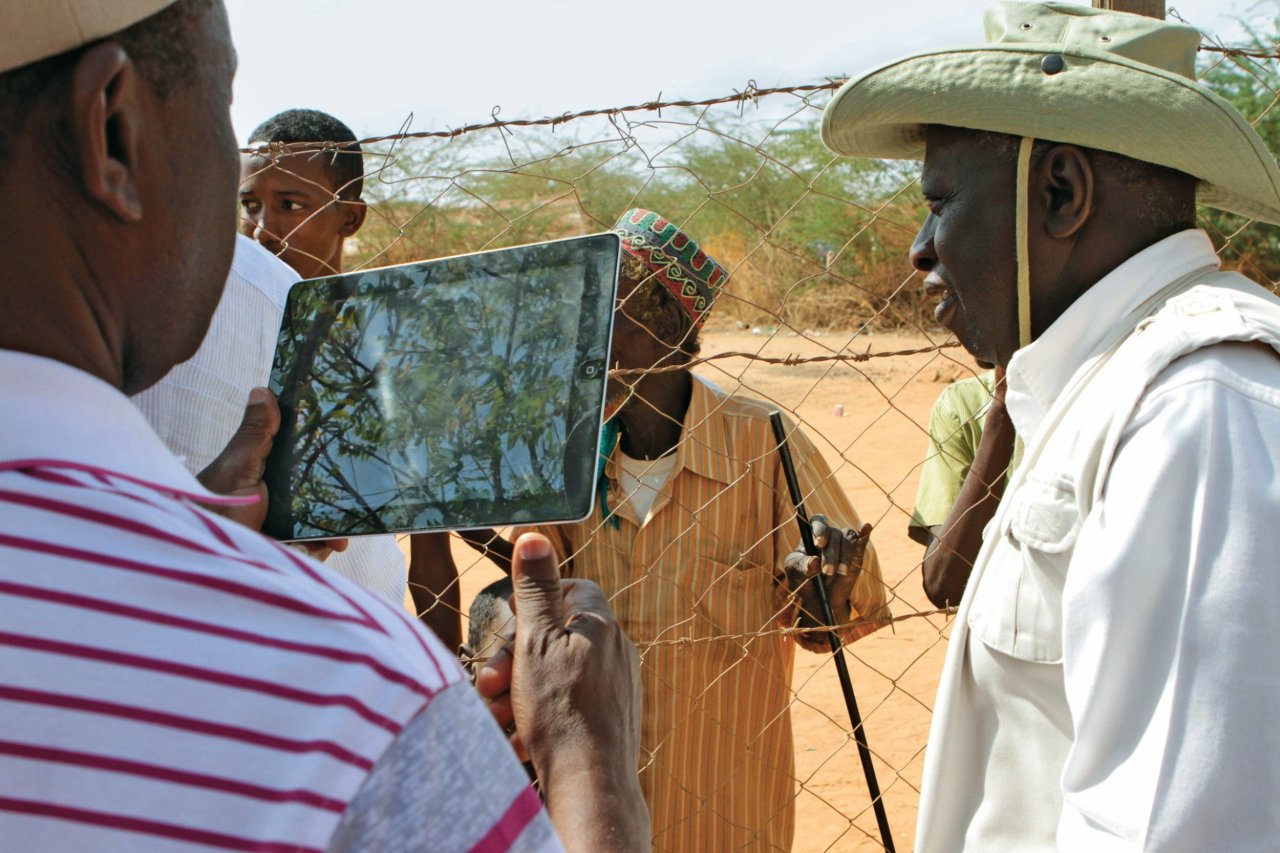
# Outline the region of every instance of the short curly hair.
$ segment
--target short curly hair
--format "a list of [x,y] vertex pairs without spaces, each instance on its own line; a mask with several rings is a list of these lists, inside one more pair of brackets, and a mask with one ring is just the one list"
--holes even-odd
[[498,611],[499,603],[509,601],[513,594],[513,585],[510,577],[504,577],[488,585],[478,593],[469,610],[468,644],[473,654],[479,654],[487,639],[487,635]]
[[323,153],[325,161],[325,171],[332,183],[332,189],[344,200],[355,201],[361,198],[363,187],[364,162],[362,150],[353,131],[344,122],[320,110],[295,108],[284,111],[262,122],[250,135],[248,141],[250,145],[257,143],[314,143],[329,142],[342,144],[338,150]]

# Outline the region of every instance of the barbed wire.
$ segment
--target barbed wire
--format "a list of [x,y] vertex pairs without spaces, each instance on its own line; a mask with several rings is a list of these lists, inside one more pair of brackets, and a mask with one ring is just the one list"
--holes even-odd
[[1215,53],[1228,57],[1241,57],[1276,61],[1280,59],[1280,49],[1264,50],[1259,48],[1227,47],[1212,45],[1201,45],[1200,52]]
[[495,106],[492,120],[439,131],[402,132],[364,138],[354,142],[328,142],[270,143],[241,149],[242,153],[292,153],[341,149],[392,141],[454,138],[475,132],[511,128],[556,127],[563,124],[587,118],[602,116],[615,116],[636,112],[655,112],[659,114],[665,109],[707,107],[737,103],[755,102],[764,97],[783,94],[815,93],[825,91],[833,91],[843,84],[847,78],[831,78],[827,82],[761,89],[757,88],[754,81],[749,81],[743,90],[734,94],[698,100],[685,99],[662,101],[661,96],[653,101],[619,107],[599,108],[534,119],[501,120],[496,117],[500,109]]
[[[811,94],[834,91],[850,79],[842,76],[833,76],[820,83],[763,88],[758,88],[754,80],[749,80],[743,89],[732,94],[697,100],[690,99],[662,100],[660,95],[652,101],[617,107],[597,108],[534,119],[499,119],[500,107],[494,106],[491,120],[438,131],[407,131],[366,137],[353,142],[306,142],[288,143],[272,142],[241,148],[241,154],[288,154],[304,152],[340,150],[388,142],[427,139],[450,139],[477,132],[515,128],[555,127],[582,119],[603,116],[616,116],[637,112],[655,112],[659,114],[665,109],[709,107],[737,103],[755,103],[765,97],[784,94]],[[1269,51],[1254,47],[1235,47],[1202,42],[1199,52],[1220,54],[1229,57],[1280,60],[1280,47]]]
[[926,347],[882,352],[844,353],[831,355],[804,357],[793,355],[774,357],[739,351],[719,353],[693,359],[685,363],[660,367],[613,369],[609,370],[609,376],[623,376],[684,371],[699,365],[730,358],[737,358],[775,365],[792,366],[812,363],[835,362],[862,363],[875,359],[902,357],[927,354],[961,346],[958,342],[950,341]]

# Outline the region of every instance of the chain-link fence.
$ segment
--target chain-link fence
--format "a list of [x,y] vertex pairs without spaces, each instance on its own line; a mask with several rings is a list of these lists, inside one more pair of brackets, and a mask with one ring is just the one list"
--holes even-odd
[[[720,390],[699,410],[708,422],[681,425],[735,464],[718,473],[709,462],[683,466],[667,484],[670,502],[648,518],[665,540],[649,544],[623,512],[623,535],[597,515],[562,540],[579,576],[599,577],[639,644],[647,681],[664,695],[650,709],[642,760],[649,790],[680,789],[654,816],[659,849],[764,849],[793,830],[795,851],[880,850],[878,833],[831,654],[797,650],[771,591],[780,568],[771,539],[799,544],[791,519],[733,502],[776,492],[773,453],[729,420],[779,408],[813,441],[825,464],[808,465],[809,476],[827,480],[869,523],[892,619],[845,650],[897,849],[911,850],[925,745],[950,616],[930,605],[921,588],[922,548],[906,534],[929,441],[930,408],[947,385],[978,372],[971,358],[940,331],[906,255],[924,212],[915,183],[918,165],[834,158],[819,142],[820,115],[838,82],[744,91],[700,102],[651,103],[528,122],[501,121],[436,133],[394,134],[365,142],[365,197],[371,205],[368,221],[348,246],[347,269],[390,264],[606,230],[630,207],[655,209],[690,234],[732,274],[700,337],[701,353],[687,367]],[[1280,141],[1276,44],[1260,37],[1255,44],[1232,48],[1207,40],[1202,51],[1203,78],[1250,117],[1274,150]],[[1201,219],[1227,263],[1276,290],[1280,261],[1276,229],[1206,210]],[[463,621],[476,592],[502,574],[489,560],[455,538]],[[696,475],[717,485],[682,500],[677,479]],[[839,515],[811,482],[809,510]]]

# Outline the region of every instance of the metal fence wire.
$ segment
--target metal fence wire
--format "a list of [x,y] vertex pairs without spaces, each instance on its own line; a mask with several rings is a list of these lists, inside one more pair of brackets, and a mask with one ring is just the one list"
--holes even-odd
[[[925,212],[916,184],[918,165],[835,158],[819,142],[820,114],[840,80],[768,89],[755,87],[702,101],[653,102],[530,121],[493,121],[439,132],[394,133],[364,141],[368,221],[348,246],[347,269],[359,269],[606,230],[630,207],[657,210],[697,239],[732,274],[705,327],[692,371],[734,398],[749,398],[784,411],[817,446],[837,486],[870,524],[893,619],[844,649],[898,850],[912,850],[925,743],[951,615],[929,604],[920,585],[923,550],[906,532],[926,454],[931,407],[946,386],[979,370],[938,326],[906,254]],[[709,586],[697,599],[670,598],[658,565],[673,545],[645,560],[632,554],[628,581],[607,595],[662,598],[666,624],[646,627],[638,643],[644,667],[662,669],[652,677],[683,692],[677,725],[704,731],[740,728],[742,718],[763,720],[761,732],[738,733],[748,749],[765,749],[781,715],[789,718],[794,747],[781,784],[794,809],[794,851],[879,850],[881,843],[830,654],[796,651],[780,673],[756,672],[754,694],[726,698],[721,688],[735,668],[761,668],[762,649],[790,648],[789,630],[768,619],[746,631],[731,631],[699,617],[710,598],[736,595],[742,559],[704,577]],[[679,762],[701,762],[714,778],[700,780],[691,809],[654,812],[656,850],[685,851],[691,823],[721,826],[700,849],[773,849],[754,827],[733,827],[741,808],[718,795],[740,768],[722,754],[669,755],[669,732],[646,730],[641,772],[655,775],[651,785],[689,784],[669,769]],[[1231,47],[1207,39],[1202,46],[1202,78],[1252,120],[1274,151],[1280,147],[1280,70],[1273,38]],[[1275,228],[1203,209],[1202,222],[1227,264],[1276,291],[1280,275],[1280,242]],[[502,575],[490,561],[454,537],[464,624],[475,592]],[[724,539],[723,518],[706,507],[692,507],[677,537]],[[775,713],[744,714],[770,696],[783,697]],[[272,146],[267,155],[280,160],[296,146]],[[775,533],[763,528],[743,537],[753,544]],[[578,559],[591,550],[579,542]]]

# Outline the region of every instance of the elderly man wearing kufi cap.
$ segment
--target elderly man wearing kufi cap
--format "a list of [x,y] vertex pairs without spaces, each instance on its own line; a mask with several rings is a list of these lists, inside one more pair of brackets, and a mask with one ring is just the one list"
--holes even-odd
[[[790,850],[794,829],[793,745],[788,711],[795,642],[777,628],[813,627],[819,607],[804,579],[821,568],[797,552],[794,514],[767,415],[773,406],[737,395],[730,396],[692,375],[687,364],[699,353],[698,333],[728,274],[675,223],[652,211],[634,208],[615,225],[624,249],[606,408],[606,433],[600,461],[600,503],[587,522],[544,528],[572,577],[593,579],[603,587],[629,636],[642,648],[643,711],[641,781],[651,810],[655,851]],[[820,453],[801,431],[791,427],[790,440],[808,510],[817,514],[815,528],[836,617],[848,642],[874,631],[889,615],[886,590],[868,534]],[[800,645],[819,652],[828,650],[824,633],[798,634]]]
[[206,506],[254,504],[260,485],[261,463],[280,414],[268,392],[260,389],[212,482],[249,495],[230,498],[202,484],[171,454],[126,395],[144,390],[198,349],[232,261],[238,159],[228,113],[235,61],[222,0],[3,0],[0,11],[0,192],[7,202],[0,243],[7,265],[0,277],[0,491],[0,848],[15,851],[254,850],[561,851],[548,812],[574,850],[647,850],[648,817],[634,772],[638,758],[639,696],[636,656],[595,587],[579,582],[563,594],[548,542],[533,534],[516,543],[520,641],[514,661],[515,718],[542,776],[545,812],[498,726],[481,705],[450,651],[400,608]]
[[1280,222],[1280,170],[1245,118],[1194,80],[1199,33],[1187,26],[1063,4],[1004,2],[987,12],[988,44],[909,57],[848,81],[825,112],[823,138],[839,154],[925,160],[921,186],[930,211],[910,254],[940,302],[936,315],[977,358],[1008,368],[1006,406],[1026,450],[990,526],[959,608],[940,685],[924,773],[917,842],[921,851],[1144,850],[1272,850],[1280,836],[1280,740],[1269,734],[1280,701],[1280,570],[1280,300],[1237,273],[1222,272],[1207,235],[1194,229],[1196,201],[1271,223]]

